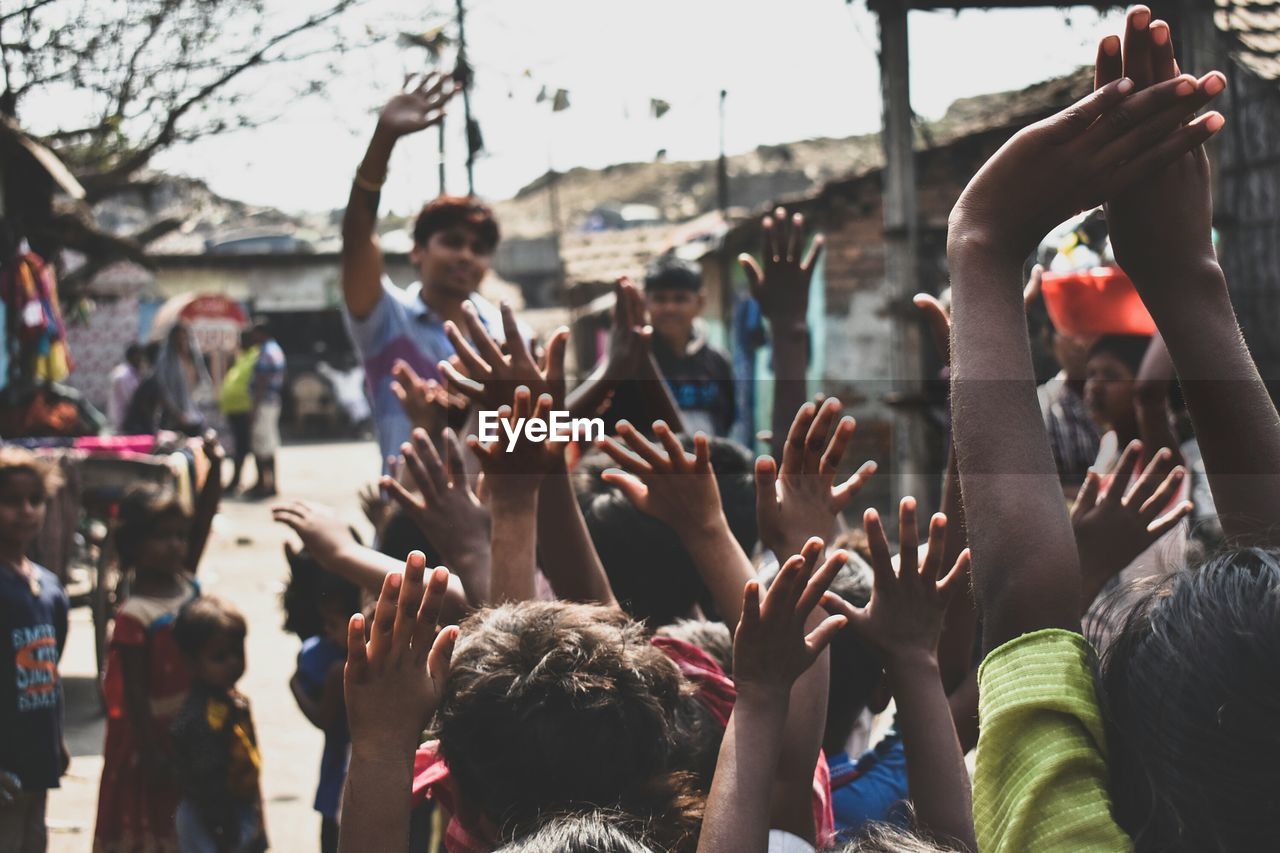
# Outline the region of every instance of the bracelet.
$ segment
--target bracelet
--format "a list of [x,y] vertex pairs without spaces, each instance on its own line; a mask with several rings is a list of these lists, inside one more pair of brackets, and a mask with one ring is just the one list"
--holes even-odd
[[362,175],[359,168],[356,169],[353,180],[356,186],[371,193],[379,193],[386,181],[385,175],[382,181],[374,182],[369,180]]

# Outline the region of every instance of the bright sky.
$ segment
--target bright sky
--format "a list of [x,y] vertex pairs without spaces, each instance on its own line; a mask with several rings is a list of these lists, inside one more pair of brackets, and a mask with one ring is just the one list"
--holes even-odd
[[[505,198],[553,165],[557,169],[651,159],[663,147],[671,159],[703,159],[717,155],[717,92],[727,88],[727,147],[731,154],[762,144],[875,131],[880,121],[876,18],[857,0],[667,0],[627,3],[592,0],[468,0],[467,35],[476,77],[473,104],[489,153],[476,164],[476,192],[490,198]],[[292,102],[270,74],[257,77],[256,96],[280,117],[268,125],[172,149],[154,162],[159,168],[203,178],[221,195],[295,211],[342,207],[380,104],[395,92],[405,72],[421,67],[424,53],[392,42],[336,58],[338,73],[326,96]],[[1022,87],[1090,62],[1099,37],[1119,30],[1123,15],[1079,7],[1068,9],[910,13],[912,105],[923,117],[937,118],[955,98]],[[403,140],[394,158],[382,209],[408,212],[436,191],[435,130]],[[346,25],[383,31],[424,30],[445,19],[453,5],[443,0],[424,0],[422,21],[409,21],[404,0],[371,0],[348,15]],[[464,190],[461,100],[450,106],[448,189]],[[568,90],[571,108],[556,114],[534,100],[542,87]],[[672,108],[660,121],[649,116],[649,98],[666,99]],[[298,8],[268,0],[269,9]]]

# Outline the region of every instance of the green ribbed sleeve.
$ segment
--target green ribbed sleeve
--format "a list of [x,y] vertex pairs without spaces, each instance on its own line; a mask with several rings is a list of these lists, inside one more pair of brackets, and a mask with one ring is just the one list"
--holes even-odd
[[1005,643],[986,657],[979,670],[979,709],[980,731],[973,787],[974,822],[980,853],[1109,853],[1132,850],[1132,843],[1111,817],[1104,727],[1095,691],[1088,644],[1080,634],[1052,628],[1032,633]]

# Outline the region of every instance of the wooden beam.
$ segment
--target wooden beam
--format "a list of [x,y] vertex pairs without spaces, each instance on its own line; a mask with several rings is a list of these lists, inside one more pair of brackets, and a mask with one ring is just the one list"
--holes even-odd
[[[918,263],[919,245],[917,191],[909,85],[908,0],[895,3],[885,2],[879,5],[881,87],[883,116],[881,137],[885,155],[883,208],[886,280],[883,288],[891,327],[890,354],[894,397],[912,399],[922,392],[922,361],[920,325],[913,313],[906,310],[918,288]],[[921,413],[916,407],[900,407],[894,413],[892,478],[891,491],[895,501],[908,494],[917,498],[923,518],[932,511],[931,490],[924,471],[928,459]]]

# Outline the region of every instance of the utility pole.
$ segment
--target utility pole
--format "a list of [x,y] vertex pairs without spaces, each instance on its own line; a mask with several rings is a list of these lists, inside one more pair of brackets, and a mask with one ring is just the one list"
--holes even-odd
[[438,169],[439,195],[442,196],[446,194],[446,169],[445,146],[445,123],[443,115],[438,126]]
[[462,92],[467,142],[467,153],[466,164],[469,195],[475,196],[473,168],[475,153],[472,143],[474,137],[469,91],[472,77],[471,68],[466,58],[465,15],[463,0],[456,0],[456,11],[459,39],[457,69],[454,76],[463,78],[458,81],[462,88]]
[[717,169],[717,186],[718,206],[722,216],[727,220],[727,213],[729,205],[729,187],[728,182],[727,159],[725,149],[725,113],[727,90],[721,89],[719,96],[719,155]]
[[928,508],[928,483],[922,472],[926,451],[921,410],[923,372],[919,323],[911,301],[918,288],[918,265],[919,247],[917,191],[909,85],[908,36],[908,0],[884,0],[873,6],[879,18],[883,124],[882,141],[885,157],[883,209],[886,281],[884,287],[891,329],[891,374],[896,404],[893,419],[893,456],[892,487],[894,501],[909,494],[920,499],[922,516]]

